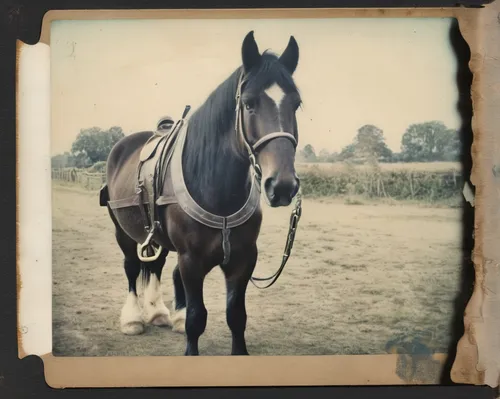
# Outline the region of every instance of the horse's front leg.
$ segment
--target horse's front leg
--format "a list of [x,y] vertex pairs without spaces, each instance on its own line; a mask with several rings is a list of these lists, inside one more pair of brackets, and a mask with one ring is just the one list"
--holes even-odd
[[183,282],[186,300],[186,313],[185,330],[187,338],[187,344],[185,354],[187,356],[199,355],[198,345],[199,337],[204,333],[206,326],[208,314],[203,301],[203,285],[206,274],[206,269],[202,260],[190,253],[185,253],[179,256],[179,268]]
[[226,313],[227,323],[232,333],[232,355],[248,355],[245,339],[245,333],[247,318],[245,299],[247,286],[255,267],[257,259],[257,248],[255,245],[247,250],[232,254],[231,259],[222,269],[225,275],[227,291],[227,308]]

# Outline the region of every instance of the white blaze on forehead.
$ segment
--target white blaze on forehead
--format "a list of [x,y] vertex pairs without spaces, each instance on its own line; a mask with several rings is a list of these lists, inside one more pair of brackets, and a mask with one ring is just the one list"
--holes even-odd
[[285,96],[285,92],[283,90],[279,85],[275,83],[264,92],[275,102],[278,110],[278,118],[280,127],[280,131],[283,131],[283,128],[281,124],[281,119],[279,115],[280,110],[279,112],[280,105],[282,101]]
[[281,87],[277,84],[276,83],[266,90],[265,91],[265,92],[276,104],[279,109],[279,107],[281,102],[285,95],[285,93]]

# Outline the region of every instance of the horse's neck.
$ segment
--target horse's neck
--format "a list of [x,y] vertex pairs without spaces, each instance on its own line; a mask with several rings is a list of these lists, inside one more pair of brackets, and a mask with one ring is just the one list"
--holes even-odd
[[[198,154],[199,160],[196,168],[184,171],[185,181],[187,187],[194,200],[201,206],[209,212],[223,216],[227,216],[235,212],[243,206],[247,199],[250,191],[249,163],[243,161],[236,155],[231,153],[223,156],[215,157],[202,147]],[[216,140],[230,140],[228,136]],[[190,148],[186,148],[185,151],[190,151]]]

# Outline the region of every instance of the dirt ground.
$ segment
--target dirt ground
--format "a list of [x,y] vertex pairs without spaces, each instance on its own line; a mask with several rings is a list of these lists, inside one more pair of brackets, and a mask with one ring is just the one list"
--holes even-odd
[[[429,346],[435,351],[446,351],[452,314],[452,303],[458,290],[460,266],[460,209],[444,209],[403,205],[347,205],[342,201],[307,200],[303,201],[303,213],[292,256],[278,282],[268,290],[258,290],[249,284],[247,299],[248,322],[246,335],[250,355],[386,354],[386,343],[401,335],[411,337],[421,331],[430,335]],[[185,347],[185,337],[166,328],[148,326],[143,336],[123,336],[119,328],[119,315],[127,294],[127,281],[123,270],[121,253],[115,241],[113,226],[105,208],[99,207],[97,193],[54,184],[53,197],[53,354],[58,355],[80,356],[133,355],[182,355]],[[216,267],[205,281],[205,303],[209,314],[206,331],[200,340],[200,355],[225,355],[230,353],[231,344],[230,333],[225,320],[225,287],[222,273]],[[255,276],[269,276],[279,267],[285,241],[290,209],[271,209],[264,207],[264,222],[259,242],[260,254]],[[169,307],[173,294],[171,272],[175,262],[175,254],[169,254],[162,281],[165,302]]]

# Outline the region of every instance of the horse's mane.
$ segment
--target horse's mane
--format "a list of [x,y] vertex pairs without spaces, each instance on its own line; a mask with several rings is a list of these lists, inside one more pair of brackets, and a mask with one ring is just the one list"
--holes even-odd
[[[183,164],[184,173],[190,190],[203,203],[202,197],[220,197],[221,193],[230,192],[237,186],[245,182],[245,177],[231,171],[248,170],[249,163],[234,130],[236,101],[235,96],[239,80],[243,67],[240,66],[208,96],[206,100],[192,115],[189,120],[186,144],[187,151],[184,151]],[[246,90],[250,90],[255,93],[259,93],[275,83],[279,84],[285,91],[298,91],[291,75],[279,61],[276,55],[267,51],[262,54],[261,63],[251,70],[247,76]]]

